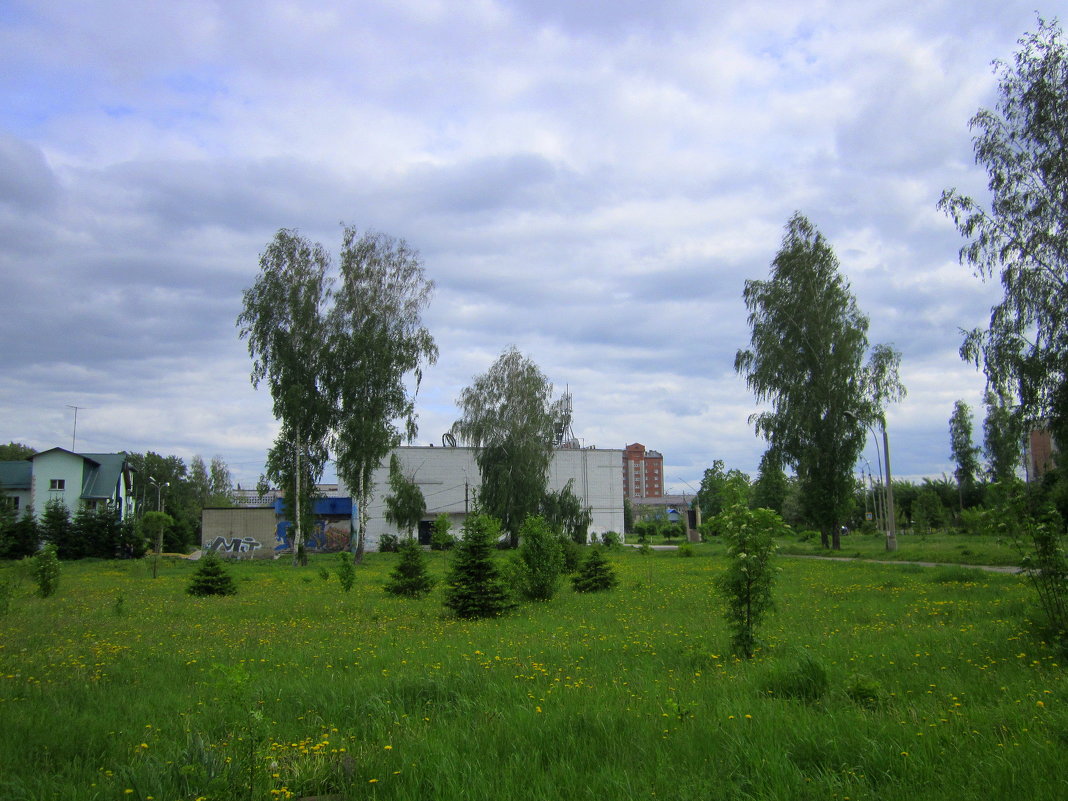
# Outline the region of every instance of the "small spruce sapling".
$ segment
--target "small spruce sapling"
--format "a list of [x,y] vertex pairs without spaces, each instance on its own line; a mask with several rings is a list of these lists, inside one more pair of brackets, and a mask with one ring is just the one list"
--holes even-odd
[[422,597],[430,592],[436,581],[428,574],[424,554],[422,548],[414,538],[406,538],[399,547],[400,560],[390,575],[390,579],[385,586],[386,591],[395,595],[414,598]]
[[516,604],[494,560],[495,545],[500,535],[500,521],[486,515],[473,515],[468,517],[463,528],[463,534],[453,558],[445,592],[444,605],[458,617],[467,619],[499,616],[513,609]]
[[237,588],[233,578],[225,568],[215,551],[210,550],[205,553],[191,579],[187,592],[192,595],[200,597],[215,595],[227,596],[236,594]]
[[587,556],[576,575],[572,577],[572,583],[575,591],[582,593],[609,590],[616,586],[618,580],[611,565],[605,557],[603,548],[594,546],[590,548]]

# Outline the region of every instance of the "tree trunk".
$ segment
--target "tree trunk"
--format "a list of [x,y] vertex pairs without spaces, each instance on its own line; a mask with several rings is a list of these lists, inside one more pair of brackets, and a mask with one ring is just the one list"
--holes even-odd
[[825,549],[830,549],[830,542],[828,534],[825,529],[820,531],[821,542],[821,546]]

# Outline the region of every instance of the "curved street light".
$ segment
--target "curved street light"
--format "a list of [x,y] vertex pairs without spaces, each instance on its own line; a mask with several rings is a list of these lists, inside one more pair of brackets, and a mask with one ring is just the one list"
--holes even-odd
[[[885,419],[885,415],[879,415],[879,421],[881,426],[883,443],[883,457],[885,461],[886,471],[885,499],[886,515],[886,548],[888,552],[897,550],[896,527],[896,519],[893,495],[890,461],[890,451]],[[851,411],[845,411],[846,415],[861,423],[870,430],[875,440],[878,451],[878,436],[870,423]]]

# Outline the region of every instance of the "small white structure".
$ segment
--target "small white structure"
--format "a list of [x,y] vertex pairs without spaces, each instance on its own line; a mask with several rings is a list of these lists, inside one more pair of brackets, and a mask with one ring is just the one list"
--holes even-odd
[[[395,449],[403,474],[416,482],[425,497],[426,511],[420,528],[423,533],[442,512],[448,514],[457,536],[467,514],[473,510],[481,479],[473,448],[412,446]],[[609,531],[621,532],[623,528],[623,510],[622,449],[569,449],[555,450],[549,471],[548,488],[559,492],[572,480],[572,490],[583,505],[590,508],[592,517],[589,533],[594,540]],[[385,499],[390,493],[388,481],[390,458],[386,457],[374,476],[374,492],[368,510],[366,550],[377,551],[380,535],[399,533],[385,519]],[[347,495],[347,490],[342,486],[340,494]]]

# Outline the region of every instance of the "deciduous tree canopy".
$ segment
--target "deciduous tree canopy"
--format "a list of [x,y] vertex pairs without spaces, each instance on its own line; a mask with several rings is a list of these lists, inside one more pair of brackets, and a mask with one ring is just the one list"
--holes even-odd
[[835,539],[853,500],[853,467],[865,443],[865,423],[881,419],[884,402],[902,397],[904,390],[897,377],[899,354],[888,346],[875,346],[866,366],[868,320],[859,310],[830,245],[810,221],[798,212],[791,218],[768,280],[748,280],[744,292],[751,330],[751,345],[736,354],[735,369],[744,375],[757,400],[771,404],[771,409],[754,415],[757,433],[765,437],[784,462],[794,467],[802,488],[802,500],[806,517],[820,528],[825,546],[832,534]]

